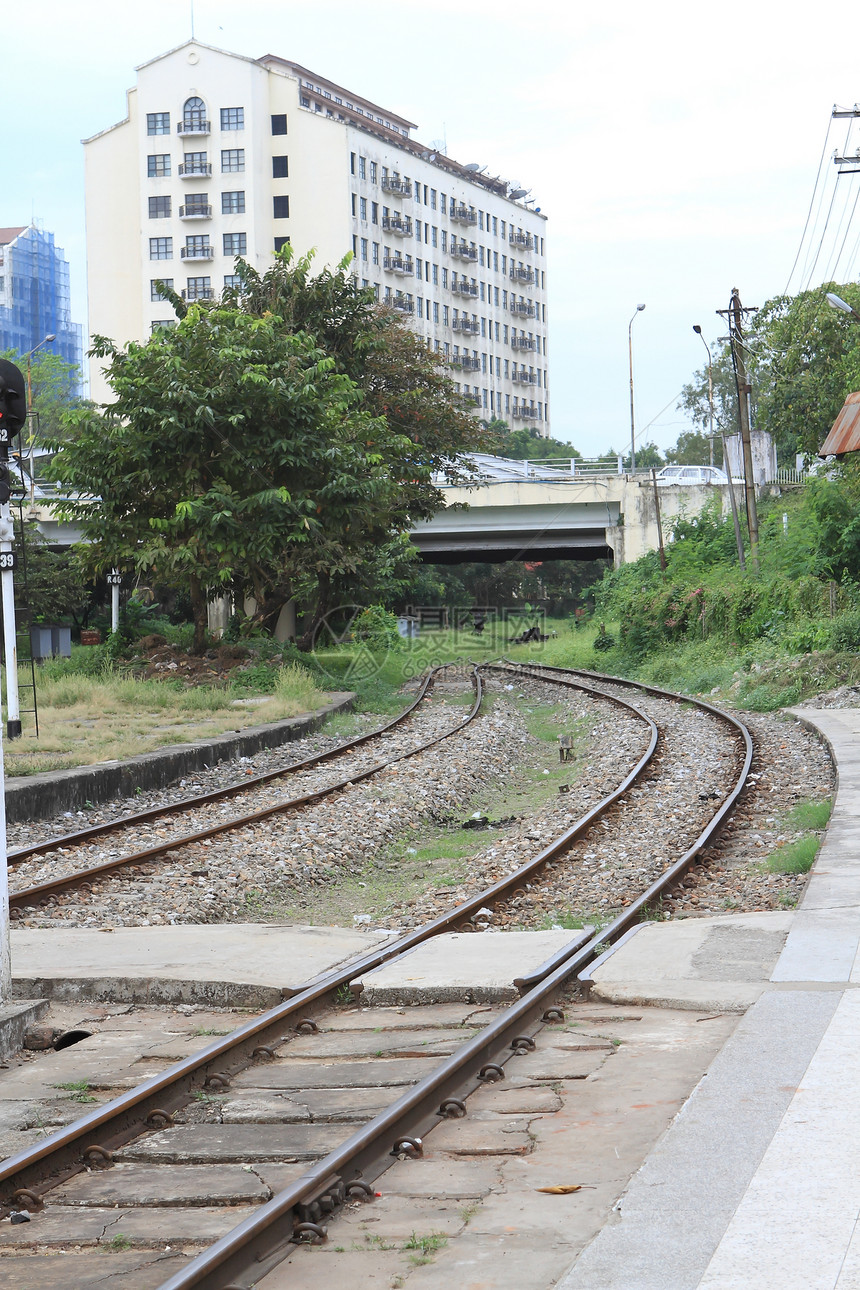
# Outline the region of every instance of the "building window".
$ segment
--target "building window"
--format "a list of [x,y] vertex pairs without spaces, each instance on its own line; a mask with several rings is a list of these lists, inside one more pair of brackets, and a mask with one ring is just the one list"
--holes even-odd
[[364,196],[359,199],[359,215],[361,220],[366,222],[368,214],[368,205],[367,200]]
[[485,285],[482,281],[479,285],[480,291],[480,300],[485,302]]
[[149,219],[164,218],[169,218],[171,215],[171,200],[170,196],[149,197],[148,201]]
[[197,152],[185,153],[183,159],[183,166],[180,173],[187,175],[200,174],[204,175],[209,173],[210,169],[207,162],[207,152]]
[[438,231],[437,227],[433,226],[431,230],[431,244],[434,248],[438,246]]
[[368,239],[364,238],[360,238],[361,258],[364,262],[368,260]]
[[238,233],[227,233],[223,234],[223,253],[227,256],[245,255],[247,252],[247,234],[243,232]]
[[169,177],[171,174],[171,159],[169,154],[150,154],[147,159],[147,177]]
[[432,306],[433,312],[433,322],[437,324],[439,323],[439,307],[438,303],[434,301]]
[[174,285],[174,279],[170,278],[150,280],[151,296],[151,301],[158,301],[164,298],[162,294],[158,289],[157,284],[162,283],[164,287],[173,289]]
[[289,236],[276,236],[274,239],[274,248],[275,252],[282,251],[283,247],[290,244],[290,240]]
[[371,202],[371,222],[378,225],[379,219],[378,220],[379,213],[379,204],[376,202]]
[[[443,229],[441,235],[441,245],[443,252],[447,250],[447,231]],[[457,237],[453,234],[453,238]]]
[[155,334],[160,331],[168,330],[176,326],[177,319],[170,319],[154,320],[151,324],[151,333]]
[[440,209],[442,214],[447,214],[447,199],[445,194],[441,192],[440,197]]
[[379,265],[379,258],[380,244],[376,242],[372,242],[372,261],[375,265]]
[[354,258],[357,258],[358,250],[358,242],[357,235],[353,234],[352,237],[352,253]]
[[378,183],[378,167],[376,161],[370,161],[370,179],[373,184]]
[[423,297],[416,297],[416,310],[418,318],[423,318]]
[[272,156],[272,178],[286,178],[289,176],[288,165],[288,155]]
[[286,114],[275,114],[271,116],[271,131],[272,135],[287,135],[287,118]]
[[210,276],[201,276],[197,277],[188,277],[185,294],[185,299],[190,300],[195,300],[208,299],[212,297],[211,280]]
[[163,112],[147,113],[147,136],[170,135],[170,118],[169,113]]
[[220,108],[220,116],[221,130],[226,131],[239,130],[244,129],[244,107],[235,107],[233,108]]
[[366,158],[362,156],[359,156],[359,178],[366,181],[367,175],[367,171]]
[[430,193],[430,205],[433,210],[437,209],[437,190],[431,188]]
[[237,274],[224,274],[224,288],[241,288],[241,277]]
[[433,285],[438,286],[438,281],[439,277],[438,270],[438,266],[434,264],[432,266],[432,281]]
[[194,193],[187,196],[185,202],[184,210],[186,214],[190,214],[211,215],[211,209],[208,199],[208,193]]
[[246,209],[245,200],[245,190],[233,191],[222,192],[221,197],[221,214],[233,214],[244,213]]
[[288,218],[290,213],[289,202],[289,196],[283,195],[273,197],[273,216],[275,219]]
[[244,172],[245,168],[245,150],[242,148],[238,149],[226,149],[221,151],[221,168],[222,172]]
[[186,238],[186,243],[184,251],[184,258],[203,258],[204,254],[207,258],[211,255],[211,248],[208,234],[200,235],[188,235]]

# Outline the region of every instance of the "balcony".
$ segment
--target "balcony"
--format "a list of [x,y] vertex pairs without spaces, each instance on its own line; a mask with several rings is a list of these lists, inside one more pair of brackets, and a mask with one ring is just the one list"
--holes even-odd
[[183,300],[192,301],[213,299],[215,294],[213,288],[209,287],[201,288],[188,288],[182,290],[181,295]]
[[180,253],[181,259],[212,260],[215,256],[215,248],[210,245],[200,247],[185,247],[181,248]]
[[455,222],[459,222],[468,225],[477,225],[477,212],[463,205],[456,206],[452,205],[450,209],[450,219]]
[[511,230],[509,241],[511,246],[528,250],[534,250],[534,240],[531,234],[525,234]]
[[193,118],[177,122],[177,132],[181,137],[209,135],[211,131],[211,121]]
[[480,328],[479,321],[463,318],[453,320],[452,326],[453,330],[467,334],[478,335]]
[[400,296],[390,298],[385,302],[402,313],[411,314],[414,312],[414,305],[412,300],[407,297]]
[[522,371],[513,371],[511,375],[512,383],[519,384],[533,385],[537,384],[537,375]]
[[386,271],[411,275],[414,273],[414,264],[412,259],[405,259],[398,257],[392,258],[386,256],[383,260],[383,266]]
[[476,408],[481,406],[481,402],[479,396],[472,394],[464,394],[464,400],[467,405]]
[[398,175],[382,177],[381,186],[383,191],[404,197],[411,198],[412,194],[411,180],[403,179]]
[[455,356],[449,360],[449,366],[468,371],[476,371],[480,370],[481,362],[479,358],[463,354],[462,356]]
[[451,291],[455,294],[463,296],[478,297],[478,289],[477,284],[470,283],[463,281],[452,280],[451,287]]
[[535,273],[532,269],[522,267],[512,266],[510,272],[510,278],[521,283],[534,284],[535,280]]
[[523,351],[536,351],[538,347],[538,342],[532,337],[518,337],[512,334],[510,343],[513,349]]
[[472,247],[464,243],[458,244],[452,241],[449,248],[451,256],[458,259],[476,262],[478,258],[478,252],[476,247]]
[[408,217],[392,216],[383,216],[382,221],[382,226],[384,230],[389,232],[398,236],[411,236],[413,232],[412,220]]
[[535,308],[533,304],[513,301],[510,306],[511,312],[521,317],[535,318]]
[[516,405],[512,410],[511,414],[514,420],[538,420],[538,408],[534,405],[530,406],[522,405]]
[[188,204],[179,207],[179,219],[190,220],[207,219],[211,218],[213,209],[211,205],[193,205]]
[[178,166],[178,175],[184,178],[188,178],[200,176],[210,176],[212,173],[212,163],[191,163],[187,164],[183,163]]

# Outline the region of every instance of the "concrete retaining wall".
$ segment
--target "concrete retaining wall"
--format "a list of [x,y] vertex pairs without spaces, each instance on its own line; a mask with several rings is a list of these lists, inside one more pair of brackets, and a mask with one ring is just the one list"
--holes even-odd
[[333,714],[351,707],[356,696],[351,691],[332,695],[332,701],[312,714],[245,729],[237,733],[142,754],[123,762],[110,762],[6,780],[6,816],[9,823],[48,818],[64,812],[82,810],[86,802],[97,804],[117,797],[132,796],[138,787],[143,791],[163,788],[180,778],[227,760],[246,756],[296,740],[317,729]]

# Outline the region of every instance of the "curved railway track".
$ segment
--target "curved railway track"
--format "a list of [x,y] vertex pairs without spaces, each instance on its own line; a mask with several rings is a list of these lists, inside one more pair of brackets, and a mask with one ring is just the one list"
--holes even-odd
[[[438,1062],[424,1048],[421,1067],[378,1082],[404,1091],[391,1102],[391,1093],[363,1100],[376,1114],[351,1112],[352,1128],[319,1123],[316,1144],[290,1157],[308,1162],[301,1173],[168,1279],[151,1283],[163,1290],[236,1290],[254,1285],[289,1254],[295,1240],[324,1238],[323,1219],[352,1195],[372,1196],[374,1181],[397,1155],[421,1154],[423,1138],[442,1118],[467,1114],[469,1094],[490,1081],[503,1079],[509,1062],[538,1044],[542,1030],[559,1021],[558,996],[595,957],[637,923],[652,901],[668,890],[712,839],[742,792],[752,759],[752,739],[740,722],[710,705],[649,687],[638,687],[663,702],[691,704],[730,732],[738,750],[731,780],[703,829],[696,823],[685,851],[594,936],[577,936],[535,972],[516,981],[522,996],[458,1046],[450,1035],[434,1046],[454,1048]],[[474,929],[479,910],[499,907],[612,811],[646,775],[657,773],[661,736],[653,716],[603,686],[628,687],[633,683],[564,670],[503,665],[493,671],[584,691],[634,714],[644,727],[648,745],[635,766],[603,800],[510,875],[423,926],[316,980],[290,999],[135,1088],[0,1164],[0,1197],[7,1213],[18,1206],[39,1212],[52,1189],[78,1187],[78,1204],[90,1183],[85,1170],[117,1161],[177,1159],[174,1145],[187,1126],[172,1124],[197,1094],[217,1096],[233,1084],[287,1090],[314,1090],[313,1054],[325,1056],[325,1037],[338,1015],[336,993],[374,967],[398,957],[442,931]],[[383,1061],[368,1061],[368,1048],[327,1079],[353,1095],[372,1086],[370,1068],[389,1062],[416,1066],[416,1046],[428,1041],[394,1034],[373,1037]],[[274,1128],[257,1126],[256,1160],[271,1159]],[[118,1189],[106,1204],[121,1204],[120,1169],[99,1174],[101,1196],[110,1195],[110,1177],[116,1173]],[[239,1156],[229,1154],[211,1167],[223,1169],[229,1159],[246,1159],[247,1146]],[[26,1237],[39,1241],[36,1221]]]
[[[19,916],[24,909],[34,907],[73,889],[92,888],[92,884],[115,873],[162,858],[177,849],[260,823],[270,817],[303,808],[375,775],[396,763],[424,752],[466,728],[481,710],[483,695],[478,669],[473,670],[475,701],[465,718],[450,730],[388,758],[355,767],[347,776],[335,780],[321,788],[280,800],[141,849],[69,871],[51,880],[11,890],[8,904],[13,918]],[[444,666],[431,670],[422,684],[415,700],[391,722],[314,757],[216,790],[59,837],[44,840],[9,853],[9,862],[15,869],[37,856],[61,855],[66,862],[70,853],[105,835],[130,834],[162,818],[193,813],[227,798],[251,796],[261,787],[287,777],[299,776],[326,762],[346,757],[371,741],[383,738],[418,712]]]

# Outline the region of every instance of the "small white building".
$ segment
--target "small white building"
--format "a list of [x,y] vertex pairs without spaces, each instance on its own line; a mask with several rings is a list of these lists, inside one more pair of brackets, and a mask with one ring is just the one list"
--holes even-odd
[[[232,279],[237,254],[263,273],[271,265],[273,252],[289,241],[298,255],[316,247],[318,267],[333,266],[352,251],[356,276],[402,312],[416,332],[445,357],[462,391],[473,398],[477,414],[550,433],[547,358],[545,216],[526,202],[525,191],[434,151],[411,137],[415,124],[288,60],[269,55],[254,60],[191,41],[138,67],[137,85],[127,92],[127,118],[85,141],[90,330],[124,344],[172,322],[172,309],[155,291],[155,280],[163,279],[188,300],[215,297]],[[97,360],[91,371],[93,399],[110,397]]]

